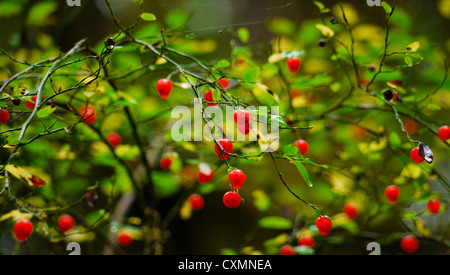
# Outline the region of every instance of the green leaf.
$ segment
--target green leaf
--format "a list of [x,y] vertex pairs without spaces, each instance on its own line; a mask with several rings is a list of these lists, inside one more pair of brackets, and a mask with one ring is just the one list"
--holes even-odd
[[441,108],[439,105],[432,103],[431,103],[427,105],[427,107],[429,110],[433,110],[437,111],[442,109]]
[[417,217],[417,214],[416,213],[412,211],[407,211],[409,212],[405,212],[403,215],[403,219],[410,220],[411,220]]
[[214,102],[219,102],[221,99],[221,94],[219,90],[214,90],[213,93],[213,98]]
[[27,23],[31,25],[42,26],[44,26],[48,24],[51,20],[49,20],[51,14],[55,12],[58,8],[58,6],[57,2],[51,1],[43,1],[45,2],[40,2],[34,5],[33,6],[30,11],[28,15],[28,18]]
[[258,189],[258,190],[253,191],[252,195],[253,195],[254,200],[254,204],[257,209],[262,212],[263,212],[267,211],[270,207],[271,205],[271,201],[270,199],[264,191]]
[[228,60],[224,59],[223,59],[219,61],[218,61],[216,65],[216,67],[221,68],[225,68],[230,66],[230,62]]
[[298,147],[297,147],[292,144],[287,144],[289,145],[284,146],[283,150],[284,150],[285,155],[292,156],[293,156],[297,155],[299,151]]
[[267,26],[269,30],[270,31],[276,34],[281,35],[285,35],[289,36],[293,34],[296,30],[296,24],[292,21],[286,18],[282,17],[277,17],[269,20]]
[[53,113],[56,109],[56,106],[52,105],[48,105],[50,106],[45,106],[45,107],[40,109],[37,113],[38,118],[44,118],[48,116]]
[[314,249],[311,248],[306,246],[297,246],[293,247],[294,250],[297,254],[302,255],[314,255],[315,252]]
[[413,62],[411,57],[407,55],[405,57],[405,63],[410,67],[414,66],[413,65]]
[[392,11],[392,10],[391,6],[387,3],[383,1],[381,4],[385,11],[387,15],[390,15]]
[[260,220],[259,219],[258,225],[263,228],[274,229],[284,230],[291,229],[293,224],[291,220],[282,217],[276,216],[268,216],[270,217],[265,217]]
[[165,22],[170,29],[176,29],[184,27],[187,23],[189,19],[189,17],[184,10],[176,10],[168,13],[167,14],[164,19]]
[[258,78],[260,74],[260,68],[256,66],[256,67],[251,68],[245,75],[244,78],[247,82],[254,83]]
[[313,184],[311,178],[308,171],[307,170],[304,166],[300,161],[294,161],[294,163],[296,166],[298,170],[310,188],[311,186],[312,188]]
[[156,20],[156,16],[154,14],[150,13],[142,13],[141,16],[142,20],[147,21],[154,21]]
[[399,148],[401,146],[402,142],[400,137],[396,132],[392,132],[389,137],[389,141],[390,145],[393,149]]
[[247,43],[249,41],[250,35],[250,30],[249,32],[248,28],[242,27],[240,27],[237,32],[239,38],[242,42]]

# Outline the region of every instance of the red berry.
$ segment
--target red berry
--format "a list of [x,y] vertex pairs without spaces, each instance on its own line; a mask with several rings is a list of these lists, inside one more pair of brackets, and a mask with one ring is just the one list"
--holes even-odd
[[234,114],[234,119],[235,123],[239,124],[243,124],[243,123],[247,124],[250,123],[251,119],[251,115],[248,111],[242,110],[236,110]]
[[448,140],[449,138],[450,140],[450,127],[446,125],[444,126],[443,126],[439,129],[438,134],[439,138],[444,141]]
[[294,142],[294,146],[297,146],[299,149],[301,154],[304,155],[306,154],[309,148],[309,146],[307,142],[304,140],[300,139]]
[[123,232],[118,235],[117,240],[120,245],[125,247],[131,245],[131,244],[133,241],[132,237],[127,233],[125,232]]
[[117,133],[112,133],[108,135],[107,139],[110,145],[115,148],[116,147],[121,144],[122,140],[121,136]]
[[288,245],[283,245],[280,250],[280,255],[296,255],[295,251],[293,250],[292,246]]
[[401,247],[405,252],[409,253],[413,253],[418,249],[419,243],[418,239],[414,236],[410,235],[406,236],[401,240]]
[[412,119],[406,119],[404,123],[404,127],[406,131],[407,132],[411,135],[415,135],[417,134],[419,129],[418,130],[418,125],[416,121]]
[[8,123],[9,119],[10,119],[10,115],[8,111],[3,109],[1,109],[0,112],[0,124],[4,124]]
[[17,239],[18,241],[22,242],[26,241],[33,231],[33,227],[32,223],[28,220],[21,220],[17,221],[14,227],[14,231]]
[[163,170],[169,170],[172,163],[172,160],[170,158],[166,157],[167,158],[162,158],[160,162],[160,165]]
[[[213,90],[210,90],[206,92],[204,96],[205,100],[205,101],[210,102],[214,102],[213,95]],[[210,106],[213,107],[217,105],[212,103],[207,103],[209,107]]]
[[28,101],[25,101],[25,103],[26,107],[32,110],[34,110],[35,106],[35,103],[32,103],[35,102],[36,102],[37,98],[37,95],[34,95],[31,99],[32,101],[34,102],[32,102]]
[[315,243],[313,238],[308,236],[304,236],[306,237],[301,237],[298,241],[298,245],[301,246],[306,246],[311,248],[315,246],[314,245]]
[[346,214],[349,219],[353,220],[355,217],[357,213],[357,209],[356,208],[353,204],[349,203],[350,204],[345,205],[343,210]]
[[432,199],[428,202],[427,207],[431,214],[437,214],[439,212],[440,206],[440,202],[441,201]]
[[171,82],[167,79],[160,79],[157,83],[156,88],[161,98],[166,99],[170,94],[173,87]]
[[410,156],[412,160],[416,163],[420,163],[424,161],[424,158],[419,155],[419,147],[415,147],[415,149],[414,147],[410,153]]
[[203,198],[201,195],[197,194],[192,194],[188,199],[191,206],[194,211],[198,211],[202,209],[203,208],[205,203]]
[[209,182],[213,180],[214,176],[214,173],[211,169],[210,174],[206,174],[200,171],[198,175],[198,179],[200,184],[204,184]]
[[238,124],[238,129],[240,133],[244,135],[248,135],[250,131],[251,127],[251,125],[247,123],[242,123],[244,124]]
[[229,84],[229,80],[225,79],[227,78],[223,78],[219,80],[220,85],[225,89],[228,89]]
[[229,176],[229,180],[231,184],[234,189],[240,189],[243,185],[245,181],[245,175],[243,171],[237,169],[237,170],[232,171]]
[[223,202],[226,207],[231,208],[235,208],[239,206],[241,202],[241,198],[239,194],[237,192],[233,191],[228,191],[223,197]]
[[387,199],[391,204],[395,204],[398,198],[400,190],[399,190],[398,186],[394,185],[389,185],[385,190],[385,196]]
[[398,92],[394,91],[393,92],[393,98],[396,102],[398,100],[399,96]]
[[[219,150],[219,149],[216,143],[215,147],[215,151],[221,160],[228,159],[229,159],[230,155],[227,155],[233,152],[233,146],[232,142],[227,139],[222,139],[217,142],[223,147]],[[223,153],[223,158],[222,156]]]
[[93,107],[89,107],[87,108],[83,107],[80,111],[81,116],[84,118],[83,122],[89,125],[93,124],[95,122],[96,118],[95,111]]
[[316,221],[316,225],[321,235],[326,236],[330,233],[332,226],[332,222],[333,221],[329,220],[329,217],[325,215],[326,216],[320,216]]
[[293,58],[289,58],[286,63],[290,71],[290,72],[294,74],[298,72],[301,65],[301,61],[296,57],[291,57]]
[[59,217],[58,221],[58,225],[60,229],[64,232],[66,232],[72,229],[75,225],[75,221],[73,217],[69,215],[64,215],[60,217]]

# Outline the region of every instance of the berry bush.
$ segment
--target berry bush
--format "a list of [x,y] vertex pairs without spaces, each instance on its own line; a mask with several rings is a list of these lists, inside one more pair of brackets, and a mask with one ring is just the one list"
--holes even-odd
[[[156,14],[145,1],[132,1],[134,15],[125,16],[123,7],[111,0],[83,1],[82,7],[67,7],[63,1],[0,1],[0,22],[3,30],[12,20],[21,26],[0,49],[0,254],[67,254],[67,242],[79,242],[83,254],[249,254],[253,255],[368,254],[368,243],[380,244],[382,254],[447,254],[449,247],[449,127],[450,86],[447,80],[448,43],[435,43],[432,36],[416,30],[417,24],[407,8],[397,1],[386,1],[379,7],[370,7],[360,1],[294,1],[284,4],[261,5],[264,12],[295,7],[307,11],[308,17],[297,21],[286,17],[266,16],[255,29],[251,24],[232,24],[220,27],[206,26],[215,33],[208,37],[189,29],[191,15],[179,8]],[[83,14],[91,15],[96,5],[110,33],[94,41],[84,38],[74,43],[61,42],[67,26]],[[181,105],[194,114],[194,98],[202,102],[196,120],[189,118],[192,128],[182,129],[193,139],[177,141],[172,128],[178,119],[171,111]],[[279,113],[269,112],[265,117],[267,125],[279,124],[279,136],[269,135],[260,129],[260,106],[279,107]],[[434,16],[448,23],[450,1],[438,2]],[[222,122],[210,110],[222,111],[232,107],[233,113]],[[230,127],[245,139],[239,140],[227,134]],[[74,38],[88,31],[88,27],[79,27]],[[368,11],[376,23],[363,19]],[[203,136],[196,132],[201,127]]]

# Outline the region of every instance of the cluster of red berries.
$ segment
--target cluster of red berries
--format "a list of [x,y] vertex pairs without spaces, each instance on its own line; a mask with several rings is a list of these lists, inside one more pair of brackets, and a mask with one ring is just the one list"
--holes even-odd
[[[21,219],[23,220],[18,220],[15,224],[13,229],[16,237],[19,242],[25,242],[31,235],[34,229],[33,225],[30,220],[26,219]],[[67,214],[60,216],[57,221],[58,226],[61,231],[65,233],[71,230],[75,227],[76,223],[74,218],[71,216]]]
[[[314,238],[310,236],[303,236],[298,239],[298,246],[304,246],[309,248],[313,248],[315,244]],[[286,244],[282,246],[280,250],[280,255],[297,255],[297,254],[292,246],[288,244]]]

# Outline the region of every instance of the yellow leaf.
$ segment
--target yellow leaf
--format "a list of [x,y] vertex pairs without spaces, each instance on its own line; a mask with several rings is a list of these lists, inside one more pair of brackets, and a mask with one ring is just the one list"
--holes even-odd
[[0,221],[4,221],[9,219],[13,219],[16,221],[24,219],[29,220],[34,216],[30,213],[23,213],[18,210],[14,210],[4,215],[0,218]]
[[160,59],[159,57],[155,63],[157,65],[162,65],[167,63],[167,60],[164,58],[160,57]]
[[318,24],[314,26],[317,28],[320,32],[321,30],[322,35],[324,35],[326,37],[333,37],[334,35],[334,31],[328,27],[322,24]]
[[192,210],[193,210],[191,205],[187,199],[182,206],[180,210],[180,218],[183,220],[187,220],[191,218],[192,214]]
[[333,192],[344,195],[349,193],[353,187],[354,184],[353,179],[341,173],[332,173],[329,178],[329,180],[333,188],[332,187]]
[[43,186],[46,182],[42,179],[38,177],[33,175],[28,171],[22,168],[15,165],[10,164],[5,167],[6,170],[16,177],[21,179],[27,182],[30,186],[35,187],[39,187]]
[[448,19],[450,19],[450,0],[440,0],[437,5],[438,10],[442,16]]
[[268,59],[268,62],[271,63],[276,63],[283,60],[284,59],[285,59],[284,55],[281,53],[274,53],[276,54],[272,54]]
[[429,237],[431,234],[431,233],[428,227],[421,219],[417,218],[415,220],[414,218],[414,223],[418,232],[423,236],[425,237]]
[[413,53],[418,51],[420,47],[420,43],[416,41],[417,42],[414,42],[408,45],[406,48],[408,52],[413,52]]

